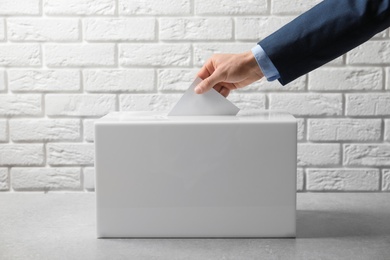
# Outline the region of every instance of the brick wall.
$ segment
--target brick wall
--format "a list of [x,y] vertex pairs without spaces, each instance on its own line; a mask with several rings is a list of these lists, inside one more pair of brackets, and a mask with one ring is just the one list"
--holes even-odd
[[[167,110],[176,102],[193,78],[198,69],[211,54],[217,52],[240,52],[248,50],[259,40],[320,1],[298,0],[180,0],[0,0],[0,191],[47,191],[56,190],[89,191],[94,190],[93,148],[93,121],[110,111],[149,110]],[[298,179],[297,188],[301,191],[390,191],[390,47],[389,30],[385,30],[366,43],[319,69],[283,87],[277,82],[269,83],[263,80],[233,94],[229,98],[242,109],[285,109],[298,117]]]

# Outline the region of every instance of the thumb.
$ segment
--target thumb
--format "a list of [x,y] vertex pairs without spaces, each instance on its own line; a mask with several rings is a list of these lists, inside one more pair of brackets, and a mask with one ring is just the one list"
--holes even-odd
[[196,86],[194,90],[196,92],[194,93],[200,94],[204,93],[208,91],[212,88],[217,84],[222,81],[222,77],[221,73],[217,70],[216,71]]

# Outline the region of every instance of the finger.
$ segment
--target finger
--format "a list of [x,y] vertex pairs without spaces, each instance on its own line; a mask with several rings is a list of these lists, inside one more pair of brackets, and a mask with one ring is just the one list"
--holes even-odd
[[226,98],[229,94],[230,93],[230,89],[223,87],[220,92],[220,94],[224,96]]
[[218,84],[214,86],[214,89],[218,92],[220,92],[223,87],[221,84]]
[[202,80],[208,77],[214,72],[214,69],[211,58],[202,66],[202,68],[198,71],[197,76],[201,78]]
[[222,86],[230,90],[234,90],[238,88],[236,87],[235,83],[225,83],[221,84],[224,85]]
[[215,70],[210,76],[206,78],[200,83],[199,83],[195,89],[195,91],[197,94],[201,94],[208,91],[209,90],[219,83],[223,81],[223,77],[221,73],[220,74],[218,70]]

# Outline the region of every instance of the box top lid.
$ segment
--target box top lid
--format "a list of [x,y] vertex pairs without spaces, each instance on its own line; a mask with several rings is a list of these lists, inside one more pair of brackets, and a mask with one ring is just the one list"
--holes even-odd
[[154,111],[132,111],[112,112],[94,122],[97,123],[103,123],[126,122],[183,122],[187,123],[196,122],[265,122],[296,122],[296,118],[287,112],[283,111],[257,110],[242,110],[235,116],[167,116],[168,112]]

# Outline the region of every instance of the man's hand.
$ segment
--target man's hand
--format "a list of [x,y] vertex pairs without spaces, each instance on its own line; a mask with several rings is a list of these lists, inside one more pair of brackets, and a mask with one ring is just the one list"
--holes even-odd
[[195,92],[199,94],[203,93],[213,88],[221,94],[226,97],[228,96],[231,90],[244,87],[260,79],[264,76],[257,63],[251,51],[239,54],[214,54],[203,66],[197,75],[204,80],[195,88]]

